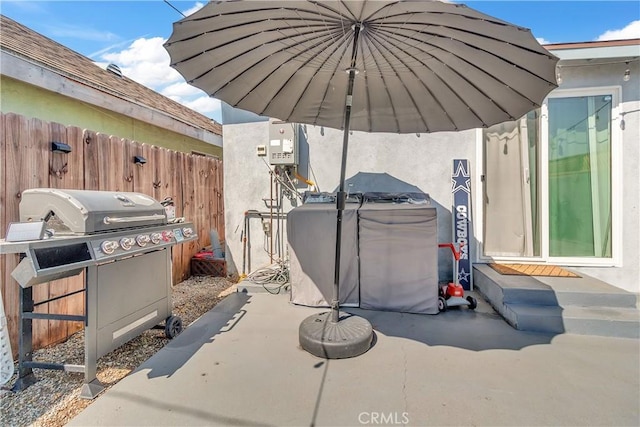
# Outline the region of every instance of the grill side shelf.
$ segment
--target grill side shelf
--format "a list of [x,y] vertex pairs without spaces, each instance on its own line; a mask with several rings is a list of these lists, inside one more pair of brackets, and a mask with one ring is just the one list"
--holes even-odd
[[[133,256],[198,239],[197,235],[193,230],[193,223],[181,223],[87,235],[64,236],[34,241],[16,242],[6,242],[0,239],[0,254],[23,253],[27,255],[10,274],[23,288],[50,281],[79,274],[86,267]],[[143,245],[136,243],[136,236],[156,236]],[[102,245],[106,241],[111,242],[113,250],[105,252]],[[130,245],[124,245],[125,241],[135,242]]]

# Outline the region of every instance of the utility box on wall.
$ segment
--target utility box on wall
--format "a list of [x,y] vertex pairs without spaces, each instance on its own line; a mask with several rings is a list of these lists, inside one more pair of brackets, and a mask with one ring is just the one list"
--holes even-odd
[[276,119],[270,119],[269,128],[269,140],[268,151],[269,163],[272,165],[298,165],[299,161],[298,139],[297,130],[298,125],[281,121]]

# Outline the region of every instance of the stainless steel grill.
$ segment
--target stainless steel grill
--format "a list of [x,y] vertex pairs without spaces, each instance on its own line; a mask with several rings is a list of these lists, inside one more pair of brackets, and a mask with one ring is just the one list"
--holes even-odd
[[[169,222],[163,206],[151,197],[139,193],[75,190],[31,189],[23,192],[20,207],[20,223],[10,225],[6,239],[0,241],[0,253],[23,253],[21,261],[11,274],[21,288],[19,376],[13,390],[23,390],[35,381],[32,368],[55,369],[84,372],[86,378],[80,397],[94,398],[103,388],[96,378],[96,362],[98,358],[163,321],[166,335],[171,338],[182,330],[180,318],[171,315],[171,246],[197,239],[193,224],[179,221]],[[35,318],[74,321],[83,321],[85,325],[85,365],[41,363],[32,360],[32,322]],[[31,286],[76,274],[86,271],[84,289],[86,300],[84,315],[52,314],[33,313],[34,305],[44,304],[55,299],[34,303]],[[73,293],[54,298],[71,296]]]

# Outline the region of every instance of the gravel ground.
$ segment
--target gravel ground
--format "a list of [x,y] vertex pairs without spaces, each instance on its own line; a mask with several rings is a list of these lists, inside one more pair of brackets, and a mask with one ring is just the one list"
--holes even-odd
[[[83,383],[84,374],[59,371],[37,369],[35,373],[38,381],[27,389],[17,393],[9,391],[15,380],[16,374],[0,391],[0,425],[16,427],[23,426],[63,426],[93,401],[79,398],[79,393]],[[173,314],[181,317],[185,328],[202,315],[208,311],[227,295],[235,290],[235,285],[225,278],[205,276],[194,276],[174,286],[172,294]],[[169,340],[165,338],[164,330],[155,329],[145,331],[139,336],[97,360],[97,379],[108,389],[162,348]],[[84,364],[84,334],[81,330],[64,342],[44,349],[34,351],[34,360],[59,363]]]

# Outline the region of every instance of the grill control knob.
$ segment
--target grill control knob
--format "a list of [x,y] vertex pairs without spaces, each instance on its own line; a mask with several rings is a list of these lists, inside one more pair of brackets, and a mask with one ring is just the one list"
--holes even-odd
[[114,253],[114,252],[118,247],[119,246],[118,242],[114,241],[103,241],[100,246],[102,252],[106,254],[106,255],[110,255]]
[[151,234],[150,239],[153,244],[157,244],[160,243],[162,237],[160,233],[156,232],[155,232]]
[[193,234],[193,229],[190,227],[186,227],[182,229],[184,237],[188,238],[192,236],[194,233]]
[[150,239],[149,235],[138,235],[136,238],[136,244],[137,242],[138,246],[143,247],[147,245],[150,241]]
[[166,230],[164,231],[162,231],[162,240],[166,241],[164,242],[169,242],[174,236],[172,231]]
[[125,237],[121,239],[119,243],[123,250],[130,250],[135,243],[135,239],[130,237]]

